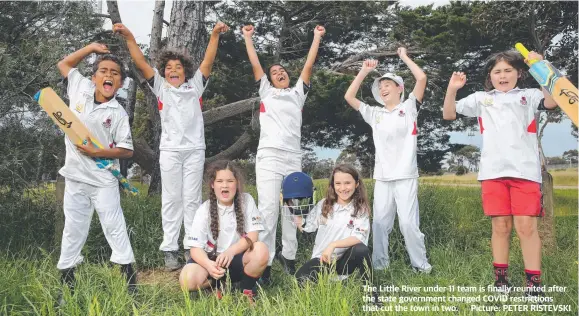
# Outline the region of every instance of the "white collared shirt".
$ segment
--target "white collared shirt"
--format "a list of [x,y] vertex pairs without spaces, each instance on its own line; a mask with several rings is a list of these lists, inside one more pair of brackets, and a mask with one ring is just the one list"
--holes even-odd
[[278,89],[272,86],[265,73],[260,80],[259,95],[261,99],[260,108],[260,136],[258,149],[267,148],[274,148],[296,153],[301,153],[301,141],[302,111],[307,95],[304,89],[304,83],[301,78],[297,81],[295,86],[287,89]]
[[388,110],[382,106],[370,106],[362,102],[360,103],[359,111],[365,121],[371,126],[375,149],[375,166],[373,178],[382,181],[387,181],[416,178],[418,177],[417,156],[417,117],[418,113],[416,105],[416,97],[412,92],[405,101],[399,104],[393,110]]
[[515,88],[505,93],[495,90],[488,92],[476,92],[462,99],[456,103],[456,112],[471,117],[478,117],[480,131],[483,139],[478,180],[494,179],[502,177],[513,177],[541,183],[540,162],[537,139],[537,123],[534,116],[537,111],[541,101],[544,97],[542,91],[538,89],[521,89]]
[[204,125],[202,111],[202,107],[200,99],[206,87],[208,80],[204,83],[202,72],[198,69],[193,77],[184,83],[178,88],[173,87],[159,73],[157,69],[155,69],[154,83],[152,89],[158,100],[158,107],[161,120],[162,131],[159,149],[169,151],[179,151],[195,149],[200,150],[205,150]]
[[[186,247],[202,248],[207,252],[213,251],[213,245],[215,245],[215,240],[212,235],[211,230],[210,201],[206,200],[197,210],[192,224],[193,228],[192,233],[185,242]],[[234,203],[230,206],[224,206],[218,203],[219,223],[219,233],[217,243],[217,252],[219,255],[242,238],[237,232],[237,222],[235,212]],[[252,196],[244,192],[243,197],[244,229],[245,233],[260,231],[264,230],[263,223],[263,219],[258,209]]]
[[[81,75],[78,69],[74,68],[69,71],[67,78],[68,84],[67,91],[70,102],[69,107],[74,114],[80,119],[99,143],[110,148],[118,147],[133,150],[133,144],[128,116],[125,110],[114,98],[107,102],[98,105],[94,104],[95,85],[91,80]],[[93,159],[80,153],[69,138],[65,136],[66,157],[64,166],[58,172],[65,178],[99,187],[111,187],[118,186],[118,180],[107,170],[98,168]],[[114,159],[114,163],[118,168],[118,159]]]
[[[312,258],[320,258],[323,252],[332,242],[344,239],[353,236],[366,245],[368,244],[368,239],[370,231],[370,220],[367,214],[356,217],[352,216],[354,212],[353,200],[347,205],[343,206],[336,203],[333,206],[333,210],[326,219],[322,215],[322,209],[325,199],[321,199],[307,216],[304,231],[311,232],[318,230],[316,235],[315,244],[313,250]],[[334,253],[338,259],[347,251],[347,248],[335,248]]]

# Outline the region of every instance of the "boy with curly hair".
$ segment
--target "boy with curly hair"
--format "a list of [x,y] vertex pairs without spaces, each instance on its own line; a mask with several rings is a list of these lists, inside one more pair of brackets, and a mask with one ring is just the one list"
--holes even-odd
[[[139,48],[133,35],[123,24],[117,23],[113,25],[113,31],[124,37],[132,57],[137,67],[148,81],[158,100],[158,108],[161,119],[162,132],[160,142],[160,163],[162,186],[162,222],[164,234],[160,249],[165,255],[165,270],[174,271],[181,267],[178,260],[178,241],[182,221],[185,227],[185,241],[191,234],[192,224],[195,212],[201,204],[201,190],[206,147],[205,143],[201,99],[202,94],[206,87],[216,54],[220,33],[226,32],[230,27],[219,21],[213,29],[204,58],[197,71],[193,72],[192,63],[186,55],[166,50],[161,56],[156,70],[150,66]],[[189,259],[189,249],[185,249],[185,260]]]

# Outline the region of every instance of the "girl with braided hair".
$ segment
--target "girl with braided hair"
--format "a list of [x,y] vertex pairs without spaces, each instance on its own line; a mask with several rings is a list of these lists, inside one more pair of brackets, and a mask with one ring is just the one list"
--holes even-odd
[[241,281],[241,291],[253,301],[256,291],[255,287],[257,279],[261,276],[267,265],[269,252],[265,244],[257,241],[259,231],[263,230],[262,218],[251,195],[243,192],[243,183],[241,172],[229,161],[222,160],[214,163],[209,167],[206,176],[209,189],[209,199],[202,204],[196,213],[193,221],[192,234],[186,239],[186,246],[191,248],[191,257],[181,272],[180,279],[181,287],[191,291],[209,287],[217,288],[216,294],[220,299],[222,286],[228,271],[231,282]]

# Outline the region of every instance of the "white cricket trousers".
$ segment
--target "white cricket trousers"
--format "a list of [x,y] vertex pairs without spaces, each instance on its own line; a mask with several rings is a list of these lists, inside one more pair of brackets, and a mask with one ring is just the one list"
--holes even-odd
[[125,221],[120,202],[119,186],[109,187],[97,187],[65,178],[65,188],[63,206],[65,218],[60,257],[57,266],[59,270],[72,268],[83,261],[81,251],[86,241],[88,235],[93,212],[96,209],[106,239],[112,250],[110,261],[119,264],[127,264],[135,262],[134,256],[128,235]]
[[[258,208],[264,219],[264,230],[259,232],[259,240],[264,242],[267,246],[269,250],[269,257],[268,266],[271,266],[275,256],[276,247],[275,246],[278,218],[280,211],[280,195],[283,178],[291,173],[301,171],[301,154],[286,151],[272,148],[264,148],[258,150],[256,157],[256,183],[258,195]],[[282,216],[282,254],[286,259],[295,260],[298,244],[296,233],[296,228],[289,216],[289,211],[285,210],[287,216]]]
[[160,165],[162,185],[162,223],[164,235],[163,240],[159,248],[162,251],[176,251],[179,249],[178,242],[182,222],[185,228],[184,242],[190,236],[192,229],[192,225],[195,213],[201,204],[202,195],[202,183],[205,158],[205,150],[173,151],[161,151],[160,153]]
[[376,181],[374,189],[373,216],[373,249],[372,260],[374,269],[385,269],[390,265],[388,251],[389,247],[389,235],[393,228],[396,212],[398,215],[399,226],[404,239],[406,248],[413,266],[421,270],[429,270],[431,267],[427,260],[424,240],[424,236],[419,229],[419,205],[417,196],[418,190],[418,178],[408,179],[389,181]]

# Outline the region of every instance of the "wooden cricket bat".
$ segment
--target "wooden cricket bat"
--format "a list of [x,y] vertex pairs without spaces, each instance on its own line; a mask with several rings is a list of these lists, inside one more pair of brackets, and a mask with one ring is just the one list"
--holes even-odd
[[[104,148],[90,132],[82,122],[69,108],[56,93],[52,88],[44,88],[36,93],[34,98],[42,107],[49,116],[55,123],[69,138],[73,144],[81,145],[82,144],[86,145],[87,138],[90,138],[93,146],[97,148]],[[92,158],[99,168],[108,170],[119,180],[125,191],[134,195],[138,194],[138,190],[129,184],[127,179],[123,176],[118,168],[114,165],[113,160],[100,158]]]
[[530,73],[541,86],[549,92],[554,100],[571,120],[575,126],[578,126],[579,114],[578,108],[579,102],[579,93],[577,88],[555,68],[552,64],[547,61],[532,60],[528,60],[529,51],[521,43],[517,43],[515,47],[523,56],[527,61],[530,68]]

